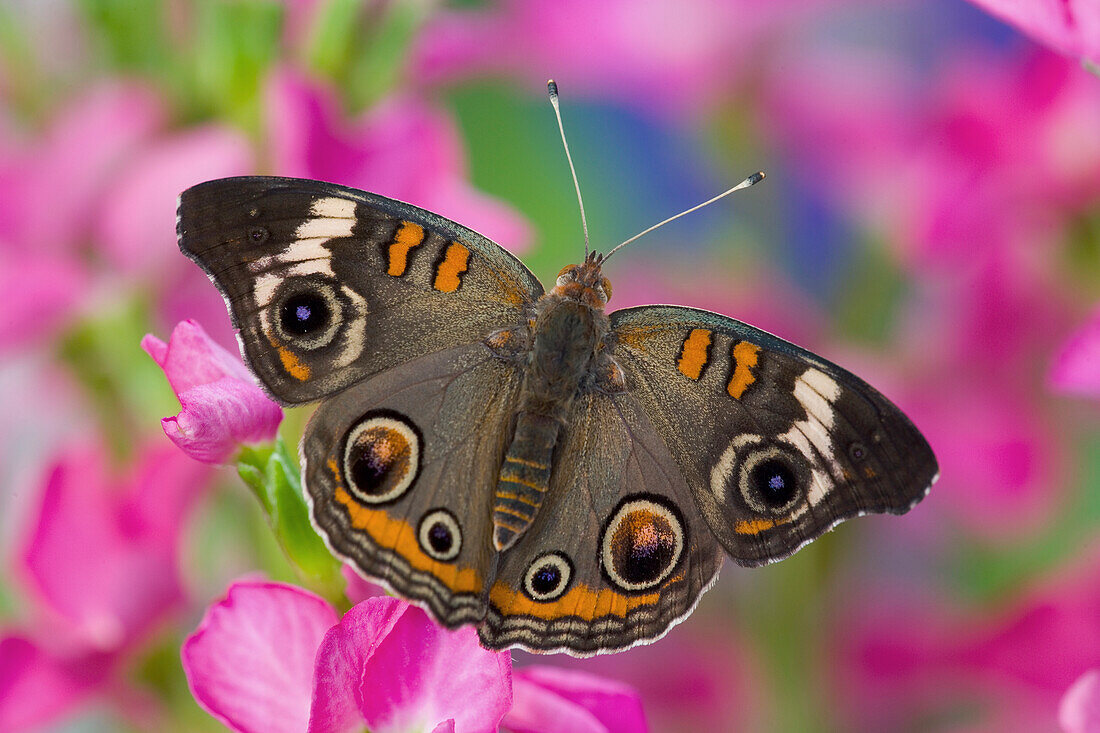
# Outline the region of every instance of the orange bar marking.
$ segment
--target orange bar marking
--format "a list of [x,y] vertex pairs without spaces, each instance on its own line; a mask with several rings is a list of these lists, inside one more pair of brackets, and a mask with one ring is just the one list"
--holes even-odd
[[496,581],[490,592],[490,600],[502,613],[527,615],[546,620],[561,618],[565,616],[576,616],[587,621],[610,615],[622,617],[635,608],[657,605],[659,592],[636,596],[625,596],[609,589],[595,590],[584,584],[576,585],[554,602],[536,602],[513,590],[504,581]]
[[767,519],[745,520],[740,521],[735,524],[734,531],[739,534],[756,535],[768,529],[776,527],[789,521],[786,517],[777,519]]
[[443,259],[438,266],[433,284],[433,288],[441,292],[452,293],[456,291],[461,284],[461,275],[466,271],[470,252],[468,248],[456,242],[452,242],[449,246]]
[[757,366],[760,347],[746,341],[740,341],[733,346],[732,353],[734,368],[727,390],[729,395],[736,399],[740,399],[748,388],[756,380],[752,370]]
[[389,248],[389,258],[387,274],[394,276],[402,276],[406,271],[408,264],[408,255],[411,249],[421,245],[426,237],[422,226],[404,220],[396,233],[395,237]]
[[[476,569],[471,567],[458,567],[451,563],[442,563],[426,555],[420,548],[414,528],[405,520],[391,516],[383,509],[370,509],[357,502],[338,484],[333,497],[348,510],[352,526],[366,533],[375,544],[398,555],[405,560],[416,570],[427,573],[442,580],[454,575],[445,583],[453,592],[481,592],[482,581]],[[335,468],[335,462],[330,461],[329,468]]]
[[310,378],[311,370],[309,366],[301,362],[295,354],[285,347],[280,346],[276,348],[285,371],[299,381],[304,381]]
[[706,329],[693,329],[683,344],[677,366],[680,372],[690,379],[699,381],[703,369],[709,359],[709,351],[712,340],[711,332]]

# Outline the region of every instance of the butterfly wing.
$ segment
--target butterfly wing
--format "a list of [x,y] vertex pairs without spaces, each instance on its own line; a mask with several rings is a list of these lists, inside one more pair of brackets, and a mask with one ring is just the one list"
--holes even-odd
[[738,321],[706,311],[674,306],[645,306],[612,312],[613,356],[625,373],[630,394],[639,402],[675,460],[708,526],[734,560],[743,565],[759,565],[783,559],[842,520],[867,513],[904,513],[924,497],[939,473],[935,458],[924,437],[898,408],[859,378],[814,354]]
[[564,651],[580,656],[616,650],[656,639],[693,610],[701,594],[714,583],[722,561],[721,548],[710,533],[672,456],[640,406],[630,395],[592,392],[579,396],[563,429],[548,490],[533,523],[512,548],[503,554],[489,594],[488,617],[478,630],[484,646],[497,649],[515,645],[536,651]]
[[346,187],[316,181],[271,177],[241,177],[210,181],[186,190],[179,199],[177,231],[181,250],[203,268],[225,296],[248,363],[276,399],[288,404],[307,402],[334,393],[366,377],[431,352],[481,340],[495,328],[524,320],[525,309],[541,295],[542,287],[521,262],[490,240],[460,225],[413,206]]
[[492,570],[491,519],[494,490],[521,381],[520,372],[508,362],[494,357],[479,343],[433,353],[355,384],[320,405],[307,426],[301,447],[302,469],[314,524],[336,554],[354,564],[361,572],[432,611],[437,619],[450,628],[485,618],[484,591]]

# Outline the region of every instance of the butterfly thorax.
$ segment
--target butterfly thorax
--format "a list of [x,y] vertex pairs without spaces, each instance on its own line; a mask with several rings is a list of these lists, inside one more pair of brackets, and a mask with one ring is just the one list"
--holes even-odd
[[591,256],[581,265],[569,265],[560,272],[555,288],[537,301],[529,339],[529,349],[522,361],[524,376],[513,435],[502,464],[494,509],[494,545],[498,551],[509,548],[532,523],[549,486],[555,447],[562,429],[567,424],[577,396],[594,384],[601,364],[601,351],[609,329],[609,319],[604,311],[611,285],[601,274],[599,256]]

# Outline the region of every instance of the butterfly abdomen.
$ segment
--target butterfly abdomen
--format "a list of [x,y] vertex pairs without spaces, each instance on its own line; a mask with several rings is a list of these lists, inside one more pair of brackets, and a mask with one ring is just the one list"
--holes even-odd
[[552,294],[539,301],[531,349],[526,366],[515,430],[501,467],[493,513],[494,545],[499,552],[511,546],[534,520],[550,482],[554,449],[581,385],[591,378],[591,370],[599,344],[607,332],[608,322],[602,310],[568,297]]
[[512,545],[533,521],[549,485],[554,447],[560,430],[560,425],[555,418],[531,413],[521,413],[517,420],[515,433],[504,459],[499,476],[493,513],[494,533],[494,545],[498,551],[506,549]]

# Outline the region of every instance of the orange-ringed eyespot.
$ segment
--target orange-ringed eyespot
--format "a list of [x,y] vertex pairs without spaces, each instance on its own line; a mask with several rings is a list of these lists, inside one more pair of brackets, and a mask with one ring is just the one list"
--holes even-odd
[[398,499],[412,486],[420,470],[422,440],[416,426],[402,415],[389,411],[374,411],[366,414],[348,433],[345,442],[343,472],[348,491],[361,503],[380,504]]
[[601,565],[604,572],[613,584],[627,591],[641,591],[656,587],[669,576],[681,557],[685,543],[685,526],[677,508],[665,498],[655,495],[641,494],[625,498],[608,521],[601,536]]

